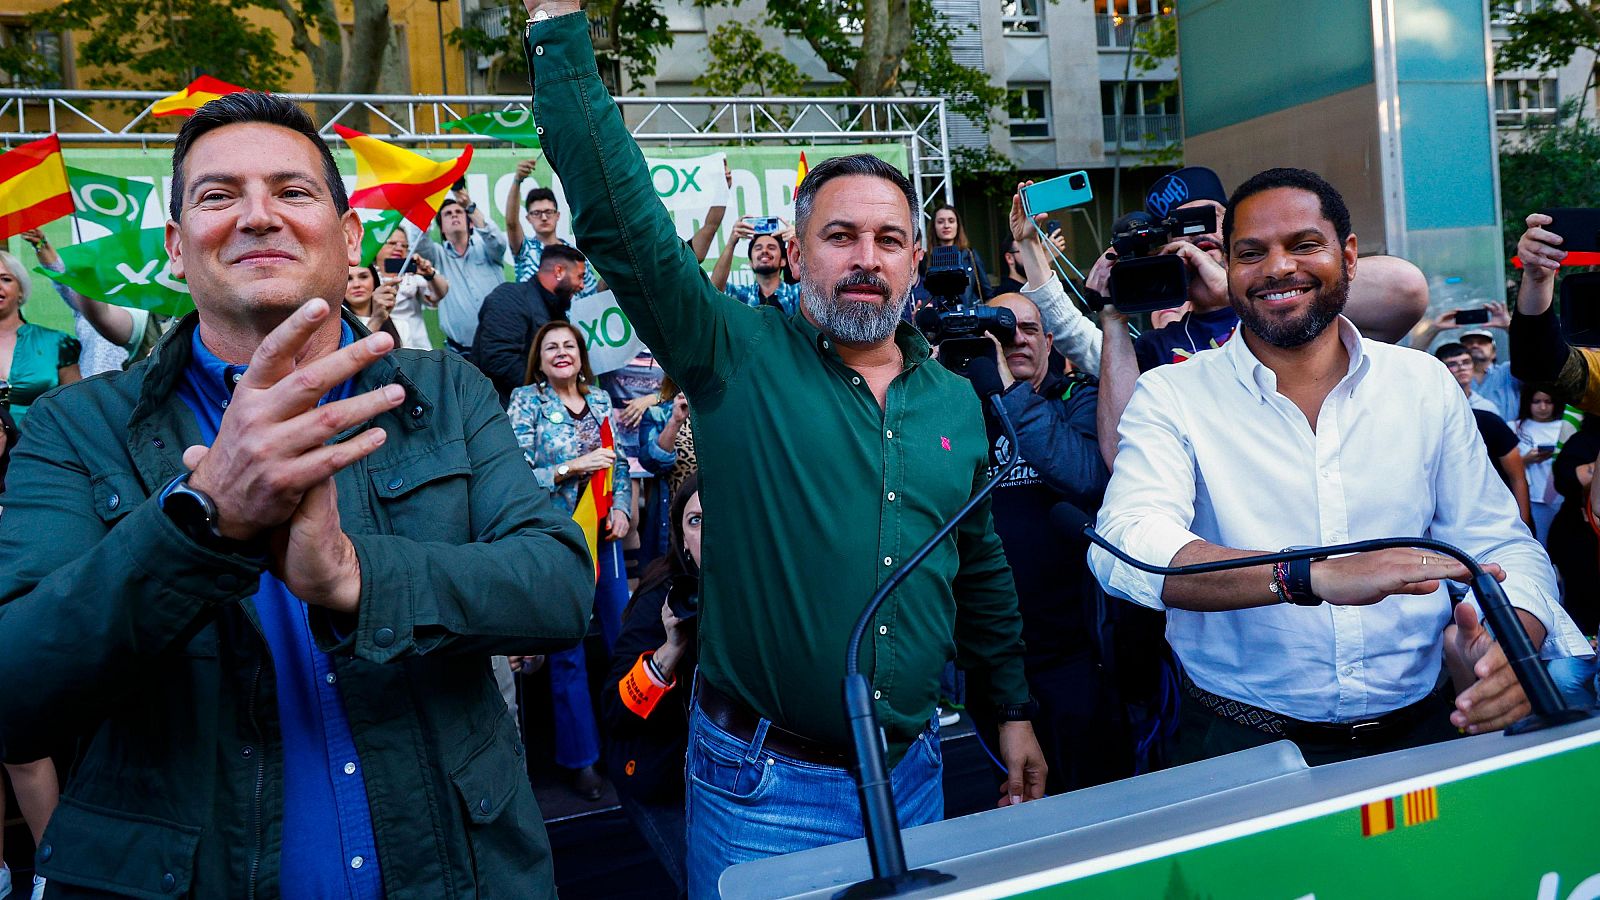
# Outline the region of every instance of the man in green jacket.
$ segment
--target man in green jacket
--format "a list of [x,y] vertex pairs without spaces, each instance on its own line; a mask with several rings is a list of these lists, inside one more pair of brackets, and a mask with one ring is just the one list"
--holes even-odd
[[488,381],[455,356],[401,349],[329,308],[358,258],[361,232],[329,153],[308,117],[288,101],[248,92],[213,101],[188,120],[176,142],[167,243],[175,274],[187,278],[197,309],[132,369],[50,393],[35,409],[0,503],[0,758],[24,761],[78,739],[88,747],[36,854],[53,896],[440,898],[554,894],[548,847],[514,727],[490,673],[490,654],[534,654],[573,645],[587,630],[593,573],[580,533],[535,484]]
[[[803,287],[799,313],[748,307],[713,288],[656,196],[645,162],[597,74],[586,19],[572,0],[525,0],[531,19],[525,39],[543,148],[572,205],[577,239],[663,367],[684,390],[692,406],[705,519],[698,678],[687,765],[688,878],[691,896],[711,896],[723,869],[741,861],[859,837],[863,831],[847,762],[850,737],[839,694],[850,628],[877,587],[964,505],[986,478],[988,440],[973,386],[933,361],[927,341],[900,320],[920,258],[920,217],[914,188],[902,173],[872,155],[842,157],[813,166],[798,191],[789,255]],[[943,818],[935,710],[941,669],[954,657],[984,685],[968,702],[990,705],[1002,720],[998,751],[1009,772],[1000,790],[1003,805],[1043,795],[1045,765],[1031,728],[1014,583],[985,502],[890,595],[867,630],[860,659],[887,735],[900,820],[907,827]]]

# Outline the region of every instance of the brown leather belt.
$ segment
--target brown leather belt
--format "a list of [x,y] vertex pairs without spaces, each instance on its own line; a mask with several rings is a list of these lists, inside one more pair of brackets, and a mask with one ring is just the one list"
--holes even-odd
[[1435,696],[1432,692],[1420,701],[1369,720],[1335,723],[1303,721],[1280,715],[1269,710],[1209,692],[1198,686],[1185,675],[1183,681],[1186,692],[1203,707],[1218,716],[1267,734],[1285,737],[1297,742],[1321,745],[1356,744],[1377,745],[1394,738],[1411,727],[1429,711]]
[[[703,677],[696,680],[696,702],[700,711],[711,723],[736,738],[752,742],[762,717],[742,703],[727,696],[712,686]],[[769,722],[762,745],[763,749],[797,761],[838,768],[845,768],[852,764],[852,755],[843,750],[787,730]]]

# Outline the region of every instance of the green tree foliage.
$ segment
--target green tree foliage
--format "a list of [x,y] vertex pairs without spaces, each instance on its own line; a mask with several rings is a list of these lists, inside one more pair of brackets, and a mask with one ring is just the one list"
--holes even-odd
[[718,27],[708,38],[708,62],[704,72],[693,81],[696,87],[712,96],[738,96],[747,94],[772,97],[795,96],[806,86],[806,80],[797,66],[782,55],[769,49],[756,30],[740,22],[729,22]]
[[[672,46],[674,39],[658,0],[592,0],[587,5],[597,58],[603,62],[616,63],[634,82],[654,75],[658,54]],[[446,35],[447,42],[491,60],[494,68],[523,65],[521,39],[526,16],[520,4],[506,6],[505,26],[496,36],[477,26],[456,28]]]
[[[1496,66],[1502,70],[1559,68],[1569,63],[1579,50],[1600,53],[1600,0],[1549,0],[1530,10],[1519,9],[1513,0],[1493,0],[1491,5],[1496,18],[1507,22],[1508,38],[1496,48]],[[1585,97],[1595,81],[1596,71],[1592,69],[1584,92]]]
[[[63,33],[75,30],[81,37],[76,43],[78,65],[99,69],[86,83],[98,89],[173,89],[187,83],[202,72],[233,83],[270,90],[281,88],[289,75],[288,58],[279,51],[272,29],[250,23],[242,14],[242,4],[205,0],[75,0],[29,16],[30,27]],[[25,80],[36,81],[41,60],[27,48],[11,47],[0,68]]]
[[1577,100],[1565,103],[1556,123],[1528,126],[1521,141],[1502,143],[1499,158],[1503,224],[1507,264],[1515,257],[1517,240],[1526,229],[1524,221],[1528,214],[1544,209],[1562,207],[1600,207],[1600,180],[1594,176],[1600,169],[1600,130],[1589,118],[1576,116]]

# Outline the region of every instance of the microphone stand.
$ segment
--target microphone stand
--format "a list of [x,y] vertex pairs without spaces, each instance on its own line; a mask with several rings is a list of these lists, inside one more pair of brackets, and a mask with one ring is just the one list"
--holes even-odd
[[1500,644],[1511,668],[1528,699],[1533,713],[1507,728],[1505,734],[1518,734],[1589,718],[1589,710],[1568,707],[1538,657],[1537,651],[1497,580],[1483,569],[1475,559],[1452,545],[1425,538],[1382,538],[1322,547],[1304,548],[1241,558],[1180,566],[1155,566],[1133,558],[1096,532],[1092,526],[1085,526],[1083,535],[1121,561],[1140,570],[1165,576],[1179,576],[1232,570],[1267,564],[1395,548],[1410,548],[1431,550],[1454,559],[1469,569],[1472,588],[1492,634]]
[[998,393],[985,396],[1013,449],[1012,456],[968,502],[884,582],[867,603],[849,637],[843,693],[856,761],[851,771],[856,782],[865,835],[872,864],[873,878],[854,884],[834,895],[834,900],[863,900],[892,896],[954,880],[955,876],[930,869],[907,870],[899,823],[885,758],[886,740],[877,719],[869,683],[858,667],[859,648],[866,628],[886,597],[906,578],[959,523],[1005,479],[1020,461],[1017,434]]

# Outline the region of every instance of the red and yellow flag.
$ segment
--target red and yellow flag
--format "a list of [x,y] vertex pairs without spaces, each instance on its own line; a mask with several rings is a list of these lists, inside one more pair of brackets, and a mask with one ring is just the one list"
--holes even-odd
[[350,205],[362,208],[399,210],[409,222],[424,230],[428,228],[454,182],[465,175],[472,157],[473,146],[467,145],[461,155],[453,160],[435,161],[357,131],[335,124],[334,129],[354,152],[357,166],[357,185],[350,197]]
[[[612,506],[614,469],[606,468],[591,474],[586,490],[582,492],[573,513],[574,520],[578,522],[584,533],[598,577],[599,539],[602,526],[608,517]],[[614,449],[614,438],[608,417],[600,421],[601,448]]]
[[1429,787],[1392,798],[1388,798],[1363,805],[1360,811],[1363,837],[1373,837],[1393,831],[1399,827],[1410,827],[1436,820],[1439,816],[1437,787]]
[[808,166],[804,151],[800,152],[797,168],[797,177],[794,191],[791,198],[792,203],[797,196],[799,187],[808,173]]
[[74,213],[74,207],[58,136],[53,134],[43,139],[20,145],[0,156],[0,239],[4,239]]
[[245,91],[246,89],[209,76],[200,76],[182,90],[158,101],[150,107],[152,116],[191,115],[205,104],[222,96]]

